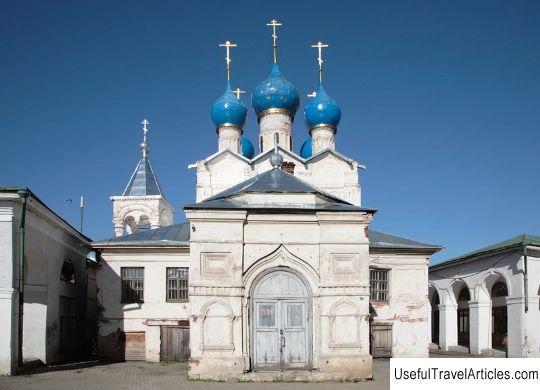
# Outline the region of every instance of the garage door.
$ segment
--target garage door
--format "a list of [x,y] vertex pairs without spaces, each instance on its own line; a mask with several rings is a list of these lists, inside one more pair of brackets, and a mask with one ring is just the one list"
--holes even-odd
[[145,332],[125,332],[125,360],[146,360],[145,345]]

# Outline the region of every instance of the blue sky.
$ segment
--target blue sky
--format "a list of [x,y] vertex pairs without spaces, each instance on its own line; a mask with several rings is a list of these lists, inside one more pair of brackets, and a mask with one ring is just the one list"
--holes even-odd
[[[342,107],[342,119],[336,138],[337,150],[368,166],[361,174],[363,206],[379,209],[371,228],[425,242],[441,244],[447,249],[434,256],[434,263],[523,233],[540,235],[539,173],[540,121],[540,2],[536,1],[271,1],[198,2],[164,1],[7,1],[0,3],[0,116],[3,128],[0,185],[28,186],[50,207],[76,227],[79,223],[78,197],[86,196],[85,233],[96,240],[113,235],[111,195],[120,195],[140,157],[141,119],[149,117],[150,159],[166,196],[176,209],[175,223],[184,220],[181,205],[195,201],[195,172],[186,166],[217,151],[217,137],[208,112],[225,87],[224,51],[216,45],[228,39],[240,45],[232,53],[232,84],[250,92],[269,73],[272,59],[271,34],[265,23],[274,17],[284,24],[278,31],[278,55],[282,74],[298,88],[302,102],[293,127],[296,152],[308,135],[301,112],[307,101],[305,95],[317,87],[316,51],[309,46],[320,39],[331,46],[325,53],[325,89]],[[255,115],[250,108],[245,134],[254,142],[258,131]],[[249,108],[249,95],[242,98]]]

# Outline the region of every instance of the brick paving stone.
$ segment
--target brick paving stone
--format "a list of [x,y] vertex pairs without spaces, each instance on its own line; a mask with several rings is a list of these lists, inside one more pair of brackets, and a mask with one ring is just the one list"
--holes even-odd
[[190,389],[197,390],[228,390],[239,389],[276,390],[284,389],[291,390],[346,390],[351,389],[364,390],[389,390],[389,360],[374,360],[374,380],[355,383],[242,383],[187,381],[187,363],[163,363],[129,362],[118,363],[86,362],[35,369],[24,374],[13,376],[0,376],[0,390],[88,390],[101,389],[124,390],[141,390],[152,389],[167,390],[171,389],[178,390]]

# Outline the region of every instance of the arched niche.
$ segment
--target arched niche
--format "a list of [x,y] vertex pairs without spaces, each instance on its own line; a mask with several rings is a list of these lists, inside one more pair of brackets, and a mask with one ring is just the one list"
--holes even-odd
[[343,299],[334,304],[330,310],[329,315],[329,348],[334,349],[338,349],[361,348],[361,324],[362,316],[358,307],[353,303],[347,300]]
[[221,351],[234,351],[233,324],[235,317],[231,308],[227,303],[217,300],[213,300],[205,304],[201,309],[201,334],[200,351],[208,350]]

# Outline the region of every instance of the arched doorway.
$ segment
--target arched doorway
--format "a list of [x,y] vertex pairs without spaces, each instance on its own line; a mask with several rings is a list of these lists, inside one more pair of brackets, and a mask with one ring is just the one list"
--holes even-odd
[[439,326],[440,322],[439,317],[439,307],[440,301],[438,292],[434,289],[433,295],[431,299],[431,337],[432,343],[439,344]]
[[457,314],[458,343],[458,345],[469,346],[469,340],[470,322],[469,309],[470,293],[468,287],[464,286],[460,291],[457,300],[458,305]]
[[508,345],[507,341],[508,329],[508,322],[507,313],[506,298],[508,295],[508,290],[506,284],[502,281],[496,281],[491,288],[492,310],[492,347],[499,349],[506,349]]
[[250,320],[251,338],[252,366],[254,370],[261,369],[311,369],[311,322],[311,294],[307,284],[296,272],[284,267],[280,267],[262,274],[254,284],[252,291],[252,300]]

